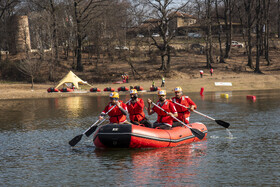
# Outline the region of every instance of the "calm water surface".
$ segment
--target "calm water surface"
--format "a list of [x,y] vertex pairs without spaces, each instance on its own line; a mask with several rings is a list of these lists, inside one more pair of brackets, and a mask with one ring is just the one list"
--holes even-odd
[[[108,97],[73,97],[54,99],[33,99],[0,101],[0,182],[0,186],[146,186],[150,185],[157,186],[261,186],[280,186],[280,138],[279,121],[280,109],[279,90],[271,91],[229,92],[230,99],[220,99],[220,92],[206,93],[204,97],[194,93],[189,95],[198,105],[198,111],[217,119],[223,120],[231,124],[229,132],[211,120],[194,113],[192,115],[191,122],[203,122],[209,130],[207,140],[173,148],[151,149],[132,149],[96,150],[92,142],[92,138],[85,137],[72,149],[68,144],[69,140],[85,131],[90,125],[96,121],[99,114],[108,102]],[[257,98],[256,103],[246,99],[246,95],[255,95]],[[143,96],[145,100],[149,97],[156,101],[157,96]],[[149,118],[153,121],[157,118],[154,115]],[[130,98],[122,96],[124,102]]]

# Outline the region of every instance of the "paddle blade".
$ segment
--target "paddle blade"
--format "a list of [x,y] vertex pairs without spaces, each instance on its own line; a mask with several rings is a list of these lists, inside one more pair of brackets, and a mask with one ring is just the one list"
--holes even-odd
[[96,130],[97,126],[92,126],[90,129],[85,132],[85,135],[88,137]]
[[82,133],[81,135],[79,135],[73,138],[73,139],[69,141],[69,145],[71,146],[75,146],[81,139],[83,135]]
[[201,140],[204,138],[205,134],[197,129],[190,128],[191,131],[193,135],[200,139]]
[[218,124],[226,128],[227,128],[231,125],[230,124],[224,121],[220,120],[215,120],[217,124]]

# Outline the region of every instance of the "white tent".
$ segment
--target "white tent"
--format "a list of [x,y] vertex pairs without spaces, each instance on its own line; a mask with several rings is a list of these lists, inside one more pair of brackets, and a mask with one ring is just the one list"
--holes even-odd
[[87,85],[91,87],[93,87],[85,81],[84,81],[77,76],[71,71],[69,71],[69,73],[62,79],[61,79],[59,83],[56,87],[57,88],[62,85],[65,84],[67,87],[67,84],[72,83],[78,90],[79,88],[79,84],[82,84]]

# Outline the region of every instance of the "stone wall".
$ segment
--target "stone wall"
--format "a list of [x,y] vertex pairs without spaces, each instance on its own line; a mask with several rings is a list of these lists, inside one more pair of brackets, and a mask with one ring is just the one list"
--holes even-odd
[[29,28],[28,17],[26,16],[13,16],[10,21],[9,32],[9,49],[10,53],[15,54],[22,52],[30,51],[31,50],[31,46]]

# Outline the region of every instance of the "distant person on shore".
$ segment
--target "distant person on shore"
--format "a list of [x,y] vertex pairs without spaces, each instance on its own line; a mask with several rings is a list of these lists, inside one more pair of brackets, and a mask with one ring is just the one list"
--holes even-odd
[[[173,124],[173,117],[177,117],[178,115],[178,114],[174,105],[172,102],[172,101],[166,99],[166,91],[164,90],[159,90],[158,93],[158,97],[159,99],[156,104],[158,106],[153,106],[153,108],[151,108],[152,102],[152,100],[148,98],[148,114],[151,115],[154,113],[157,113],[158,117],[157,116],[157,120],[154,124],[153,122],[153,128],[157,128],[156,127],[164,129],[171,129]],[[167,112],[165,112],[158,108],[159,107],[166,111]]]
[[211,77],[213,73],[213,68],[211,68],[210,71]]
[[144,107],[145,107],[143,99],[142,99],[138,97],[138,92],[136,89],[132,89],[130,90],[130,94],[131,100],[127,103],[127,107],[131,123],[138,125],[142,124],[146,126],[147,127],[152,127],[152,123],[145,117],[144,111]]
[[200,75],[202,79],[203,76],[203,72],[204,74],[203,70],[200,70]]
[[[197,108],[197,105],[187,96],[183,95],[182,89],[181,87],[177,87],[174,89],[175,95],[176,96],[172,98],[172,101],[174,104],[178,113],[178,119],[188,124],[189,122],[190,115],[190,111],[192,111]],[[176,123],[173,125],[178,126],[181,124],[176,122]],[[181,105],[184,105],[182,106],[179,106]],[[175,103],[179,103],[177,104]],[[187,109],[188,108],[190,109]]]
[[126,115],[128,114],[127,109],[127,105],[120,100],[119,99],[119,94],[116,92],[112,92],[110,95],[110,101],[107,106],[106,106],[104,110],[99,117],[99,120],[102,120],[107,112],[113,107],[114,107],[108,114],[110,123],[114,123],[123,124],[127,122]]
[[125,74],[122,74],[122,79],[124,84],[126,81]]
[[130,82],[129,81],[129,77],[128,74],[125,74],[126,83]]
[[155,82],[153,80],[152,82],[152,88],[156,87],[155,86]]
[[165,79],[166,78],[162,77],[162,82],[161,87],[164,87],[165,83]]

